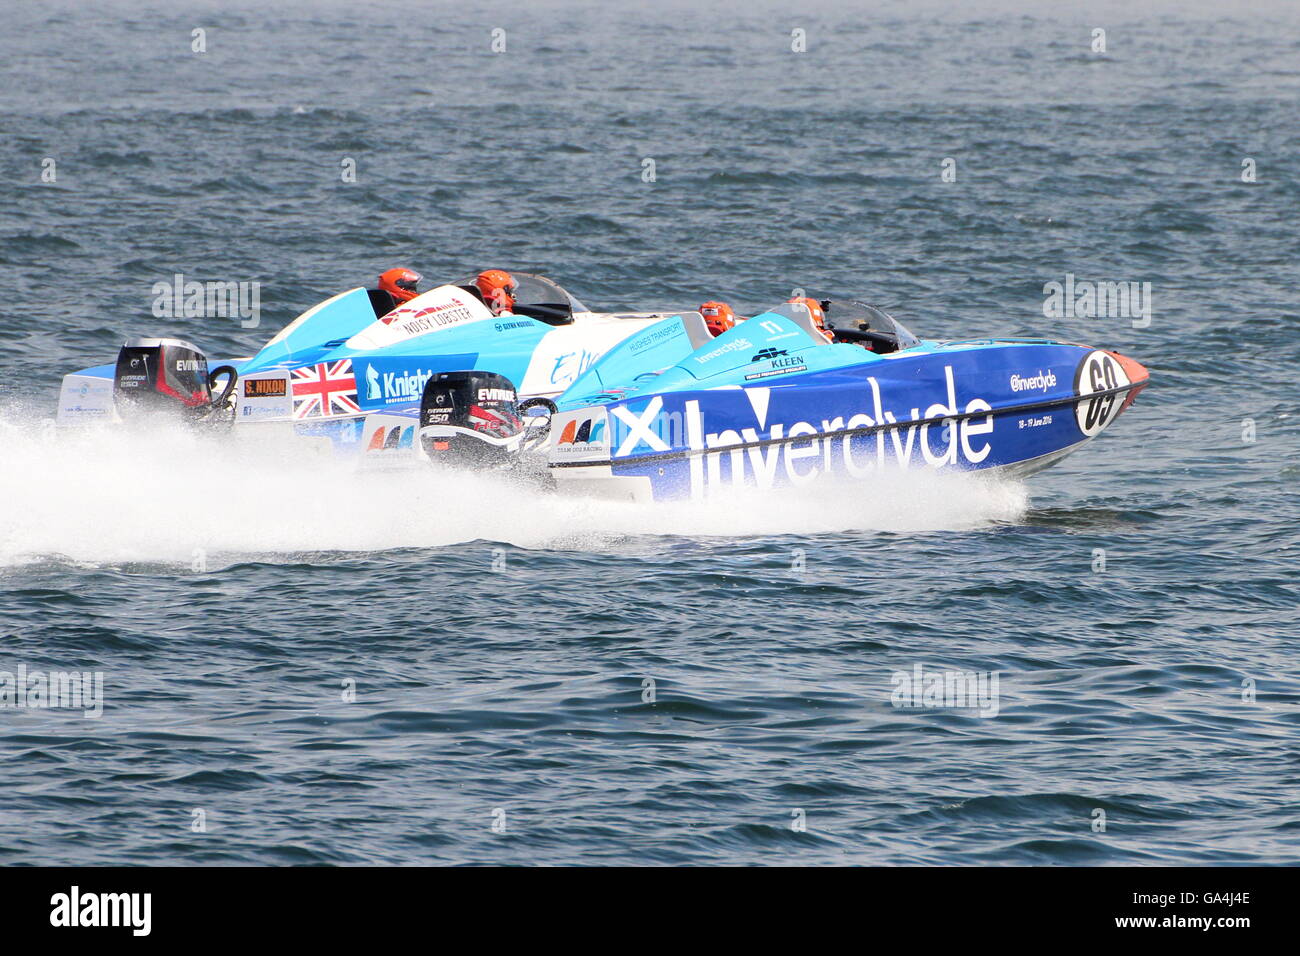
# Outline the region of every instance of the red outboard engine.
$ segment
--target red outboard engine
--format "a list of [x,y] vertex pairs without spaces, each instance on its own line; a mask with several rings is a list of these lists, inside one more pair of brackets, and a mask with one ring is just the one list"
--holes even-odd
[[[237,376],[235,370],[228,365],[209,371],[206,356],[192,344],[181,340],[160,338],[138,338],[127,341],[119,352],[114,374],[114,396],[117,409],[123,420],[133,420],[160,414],[187,422],[206,422],[233,419],[232,397]],[[212,389],[222,375],[228,379],[221,393],[214,397]]]
[[494,373],[474,371],[435,373],[426,383],[421,401],[419,437],[422,448],[431,461],[466,467],[492,467],[513,462],[522,447],[524,424],[518,409],[516,391],[509,379]]

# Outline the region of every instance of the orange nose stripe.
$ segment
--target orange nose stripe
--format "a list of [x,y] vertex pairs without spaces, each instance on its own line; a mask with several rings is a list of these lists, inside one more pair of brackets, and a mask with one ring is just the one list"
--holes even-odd
[[1150,374],[1147,368],[1135,360],[1117,352],[1110,352],[1118,361],[1131,383],[1138,384],[1149,379]]

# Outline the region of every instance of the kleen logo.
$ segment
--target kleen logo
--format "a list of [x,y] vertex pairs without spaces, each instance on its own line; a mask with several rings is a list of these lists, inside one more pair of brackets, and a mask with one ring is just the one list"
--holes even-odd
[[1013,392],[1018,392],[1032,390],[1040,390],[1045,392],[1057,384],[1057,379],[1053,371],[1042,372],[1040,369],[1036,375],[1028,377],[1023,377],[1018,374],[1013,374],[1010,378],[1009,383]]
[[776,376],[791,374],[796,372],[805,371],[807,367],[798,356],[772,359],[767,369],[757,372],[745,375],[745,381],[751,381]]

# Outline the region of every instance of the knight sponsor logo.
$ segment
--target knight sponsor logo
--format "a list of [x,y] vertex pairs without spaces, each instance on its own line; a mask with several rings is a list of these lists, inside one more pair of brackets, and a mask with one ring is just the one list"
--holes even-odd
[[771,488],[780,474],[793,485],[805,484],[824,473],[844,473],[857,478],[890,464],[906,469],[919,458],[934,468],[980,465],[992,453],[991,443],[983,437],[995,431],[991,405],[981,397],[959,402],[952,366],[945,366],[945,401],[909,409],[910,419],[886,407],[879,382],[873,376],[866,379],[872,400],[869,407],[832,418],[769,422],[770,402],[777,390],[759,387],[745,389],[756,424],[711,431],[698,400],[686,400],[682,412],[663,412],[663,396],[655,396],[639,413],[626,406],[612,406],[610,439],[614,460],[687,448],[702,453],[689,457],[691,492],[697,496],[712,488],[748,483]]
[[419,399],[429,378],[434,374],[433,370],[398,371],[382,373],[373,365],[368,365],[365,372],[366,382],[366,401],[390,403],[405,401],[410,402]]
[[694,358],[698,364],[704,364],[718,357],[731,352],[746,351],[754,346],[747,338],[739,337],[704,354]]
[[244,379],[244,398],[281,398],[287,396],[287,380],[283,378],[273,378],[269,379]]
[[1008,381],[1013,392],[1032,391],[1041,391],[1045,392],[1057,384],[1057,378],[1054,372],[1050,370],[1046,372],[1039,370],[1034,376],[1022,376],[1018,374],[1013,374]]
[[415,370],[415,372],[404,374],[394,372],[384,374],[382,378],[383,384],[384,398],[389,401],[402,399],[411,400],[418,399],[423,390],[425,384],[432,375],[432,371]]

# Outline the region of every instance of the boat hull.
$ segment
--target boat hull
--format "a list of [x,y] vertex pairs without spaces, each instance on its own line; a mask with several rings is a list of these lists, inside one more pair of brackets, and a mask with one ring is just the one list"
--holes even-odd
[[825,371],[754,379],[762,384],[655,392],[562,412],[554,422],[550,466],[556,481],[566,486],[643,499],[702,498],[739,487],[803,486],[827,478],[866,479],[884,469],[989,470],[1021,477],[1042,470],[1081,447],[1109,427],[1149,381],[1146,368],[1118,353],[1059,343],[989,342],[938,344]]

